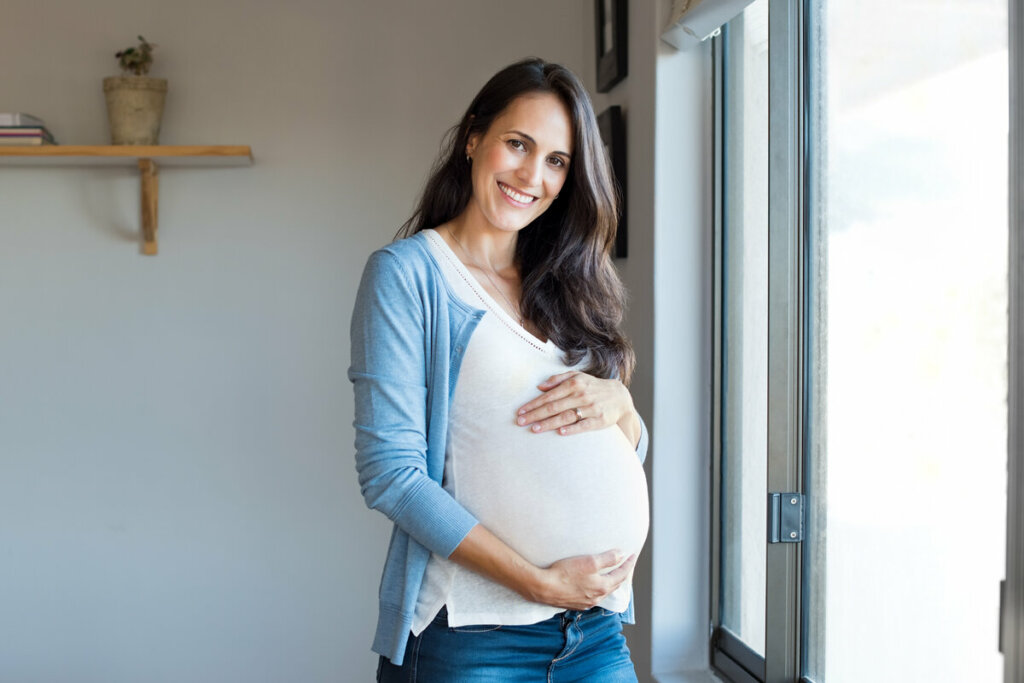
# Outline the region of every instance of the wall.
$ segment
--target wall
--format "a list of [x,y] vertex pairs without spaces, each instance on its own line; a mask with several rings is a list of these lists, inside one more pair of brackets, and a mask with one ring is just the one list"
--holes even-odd
[[656,378],[654,396],[658,458],[653,465],[655,516],[661,526],[655,540],[653,592],[658,596],[653,608],[653,671],[662,673],[661,681],[675,680],[666,674],[685,672],[685,680],[706,680],[700,673],[708,666],[709,604],[710,457],[712,281],[712,96],[709,45],[703,44],[683,53],[661,43],[658,48],[656,192],[655,205],[655,289],[654,322]]
[[[138,177],[131,168],[0,168],[0,681],[370,681],[376,664],[368,649],[375,620],[377,583],[390,525],[363,507],[352,467],[351,390],[345,375],[352,294],[367,253],[388,241],[409,212],[441,137],[488,75],[508,62],[534,52],[583,72],[593,69],[587,1],[522,0],[511,15],[506,5],[468,0],[388,3],[357,1],[128,0],[6,0],[0,30],[0,109],[41,115],[62,143],[104,143],[106,130],[101,78],[117,73],[113,54],[140,33],[158,45],[153,75],[171,79],[162,143],[252,144],[256,164],[243,168],[163,168],[160,180],[160,255],[138,255]],[[650,266],[650,240],[637,220],[633,269]],[[634,317],[651,315],[649,288],[641,286]]]
[[[670,13],[671,0],[634,1],[629,3],[629,76],[607,94],[594,96],[597,112],[612,104],[622,105],[627,124],[629,257],[618,265],[632,296],[627,326],[638,355],[638,369],[631,389],[637,406],[651,427],[652,447],[647,464],[652,506],[652,527],[646,552],[640,556],[635,583],[638,624],[626,629],[640,680],[708,681],[709,591],[710,375],[712,192],[712,104],[710,46],[706,43],[681,53],[659,39]],[[586,34],[587,53],[594,51],[594,35]],[[587,26],[593,23],[593,4],[587,3]]]

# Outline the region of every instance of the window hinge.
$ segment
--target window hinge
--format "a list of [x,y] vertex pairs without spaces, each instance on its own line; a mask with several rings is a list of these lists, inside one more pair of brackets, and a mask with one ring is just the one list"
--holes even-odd
[[770,493],[768,497],[768,518],[769,522],[768,535],[768,543],[795,543],[804,541],[804,518],[805,498],[803,494],[797,493]]

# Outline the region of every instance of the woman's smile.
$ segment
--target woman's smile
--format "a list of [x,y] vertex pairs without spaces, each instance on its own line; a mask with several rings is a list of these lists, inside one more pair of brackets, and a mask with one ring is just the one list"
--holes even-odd
[[509,198],[514,205],[525,207],[536,201],[537,197],[524,193],[518,191],[514,188],[500,181],[497,182],[497,183],[502,192]]

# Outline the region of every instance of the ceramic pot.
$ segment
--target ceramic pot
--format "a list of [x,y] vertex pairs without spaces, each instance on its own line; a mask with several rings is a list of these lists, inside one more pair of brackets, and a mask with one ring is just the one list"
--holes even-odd
[[120,76],[104,78],[103,85],[107,106],[111,133],[112,145],[159,145],[159,135],[167,88],[167,80],[142,76]]

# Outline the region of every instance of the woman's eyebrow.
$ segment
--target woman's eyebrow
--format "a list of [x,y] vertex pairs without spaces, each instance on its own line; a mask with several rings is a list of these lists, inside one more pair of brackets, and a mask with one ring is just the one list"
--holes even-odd
[[[536,145],[536,140],[531,136],[522,131],[515,129],[507,131],[510,133],[514,133],[528,140],[531,144]],[[553,154],[561,155],[569,159],[573,158],[568,152],[560,151],[554,151]]]

